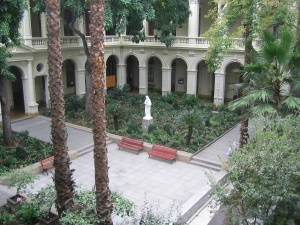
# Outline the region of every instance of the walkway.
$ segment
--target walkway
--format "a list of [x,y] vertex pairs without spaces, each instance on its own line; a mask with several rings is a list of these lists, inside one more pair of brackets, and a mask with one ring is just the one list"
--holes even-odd
[[[159,200],[161,209],[167,209],[174,203],[184,208],[193,198],[198,198],[205,195],[210,189],[209,182],[206,173],[208,172],[218,180],[225,176],[224,171],[218,172],[208,170],[198,166],[178,161],[172,164],[168,162],[149,158],[147,153],[143,152],[138,155],[123,150],[119,150],[115,143],[108,144],[108,156],[110,187],[112,191],[118,191],[139,206],[143,205],[146,196],[147,200],[153,202]],[[12,127],[14,131],[29,130],[29,135],[50,143],[51,138],[50,131],[51,122],[43,117],[33,117],[13,122]],[[94,168],[93,153],[91,152],[76,159],[72,160],[71,168],[75,168],[74,177],[77,185],[81,185],[87,188],[92,188],[94,184]],[[92,144],[92,134],[89,129],[71,125],[67,125],[69,150],[78,150]],[[236,140],[233,138],[238,137],[238,127],[236,127],[202,152],[203,157],[219,158],[218,155],[222,158],[226,156],[228,144],[228,140]],[[52,182],[51,175],[39,174],[40,179],[35,182],[33,190],[37,190]],[[8,189],[4,186],[0,185],[0,206],[6,202],[6,197],[10,196],[15,193],[12,189]],[[198,225],[206,223],[192,223]]]

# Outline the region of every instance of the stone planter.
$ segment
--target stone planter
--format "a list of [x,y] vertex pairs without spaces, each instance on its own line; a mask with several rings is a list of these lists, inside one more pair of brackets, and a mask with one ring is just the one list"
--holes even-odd
[[26,199],[25,197],[19,194],[17,194],[9,198],[7,198],[7,206],[10,212],[14,214],[16,210],[16,209],[20,204],[21,201],[25,201]]
[[50,212],[48,216],[38,218],[39,224],[40,225],[58,225],[59,223],[59,219],[58,215],[54,214]]

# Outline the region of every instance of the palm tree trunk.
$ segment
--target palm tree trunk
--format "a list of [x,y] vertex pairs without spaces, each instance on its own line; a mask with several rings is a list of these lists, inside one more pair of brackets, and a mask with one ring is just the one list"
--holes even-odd
[[104,0],[91,0],[91,12],[90,17],[91,21],[90,25],[91,35],[91,54],[90,59],[92,71],[93,93],[93,127],[94,149],[95,178],[96,194],[96,210],[99,217],[102,221],[101,224],[108,225],[112,224],[111,213],[112,215],[113,206],[111,200],[111,193],[109,188],[108,167],[106,140],[106,120],[105,113],[106,109],[105,102],[105,90],[104,70],[105,66],[104,59]]
[[92,102],[93,90],[91,73],[90,56],[88,56],[87,59],[85,66],[85,75],[86,91],[86,95],[85,112],[85,119],[88,121],[92,120],[93,108]]
[[0,96],[1,108],[2,118],[3,136],[3,142],[4,146],[11,146],[13,145],[12,132],[10,114],[10,108],[9,104],[7,100],[6,94],[5,81],[4,76],[0,75]]
[[188,128],[188,133],[186,138],[186,142],[185,145],[188,146],[190,144],[192,135],[193,127],[189,125]]
[[57,194],[56,205],[60,216],[63,211],[73,204],[73,200],[74,182],[72,178],[72,172],[69,167],[70,163],[67,144],[67,130],[65,124],[64,95],[62,82],[61,59],[61,45],[59,33],[60,25],[60,4],[59,0],[46,0],[47,23],[48,41],[48,56],[50,97],[51,99],[51,112],[52,124],[51,129],[52,141],[54,149],[54,166],[55,168],[54,181]]

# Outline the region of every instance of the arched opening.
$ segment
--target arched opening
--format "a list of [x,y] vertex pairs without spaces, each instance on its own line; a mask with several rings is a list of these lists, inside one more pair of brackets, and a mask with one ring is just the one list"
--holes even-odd
[[107,59],[106,64],[106,84],[107,88],[111,88],[116,87],[117,81],[117,75],[116,58],[115,56],[111,56]]
[[230,101],[235,99],[239,97],[239,92],[237,88],[236,88],[234,84],[241,83],[242,81],[241,74],[236,70],[240,70],[242,66],[240,63],[234,62],[232,63],[231,63],[227,66],[225,71],[226,75],[225,82],[225,101]]
[[204,61],[202,61],[198,64],[197,69],[197,87],[196,91],[198,96],[202,99],[206,99],[212,101],[213,101],[214,93],[214,82],[215,78],[214,73],[208,71],[208,68]]
[[11,86],[12,94],[13,98],[11,103],[10,101],[10,105],[13,110],[13,111],[18,112],[24,113],[25,111],[24,95],[23,88],[22,73],[20,69],[14,66],[10,66],[12,67],[9,67],[9,71],[16,77],[15,81],[11,82]]
[[147,73],[148,77],[148,90],[157,91],[161,91],[162,87],[162,64],[160,60],[156,57],[151,57],[148,62],[148,69]]
[[75,66],[72,60],[71,60],[68,59],[64,61],[62,67],[62,72],[63,84],[65,96],[74,95],[76,94],[75,76]]
[[138,59],[134,56],[132,55],[128,57],[126,61],[127,66],[126,67],[126,81],[129,86],[130,86],[131,90],[138,91],[139,89],[139,64]]
[[173,92],[186,93],[187,85],[187,66],[184,60],[180,59],[175,59],[172,63],[171,82],[171,91]]

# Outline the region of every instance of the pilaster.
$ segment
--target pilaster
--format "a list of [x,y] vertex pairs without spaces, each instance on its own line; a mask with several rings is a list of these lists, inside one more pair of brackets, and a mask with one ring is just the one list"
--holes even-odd
[[126,64],[118,64],[117,67],[117,86],[123,87],[126,83]]
[[199,7],[198,0],[190,0],[189,2],[191,13],[191,14],[188,19],[188,37],[190,38],[189,41],[191,43],[195,43],[195,38],[198,37],[199,21]]
[[216,106],[225,104],[224,103],[225,87],[225,73],[215,73],[215,77],[214,92],[214,103]]
[[148,80],[147,71],[147,67],[143,66],[139,66],[139,94],[147,94],[148,92]]
[[27,8],[24,12],[23,22],[24,32],[24,41],[25,45],[30,46],[32,46],[32,37],[31,26],[30,17],[30,13],[28,9]]
[[35,88],[35,80],[33,79],[32,66],[32,61],[28,60],[30,61],[27,61],[27,77],[26,75],[23,79],[23,83],[24,97],[25,113],[32,114],[38,113],[38,104],[36,103]]
[[197,85],[197,71],[193,70],[194,71],[188,70],[187,71],[187,94],[194,94],[194,96],[197,92],[196,93]]
[[171,73],[172,69],[170,68],[162,68],[162,95],[165,95],[171,92]]
[[85,90],[85,70],[79,70],[75,71],[75,79],[76,91],[76,95],[80,96],[84,95],[86,91]]

